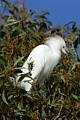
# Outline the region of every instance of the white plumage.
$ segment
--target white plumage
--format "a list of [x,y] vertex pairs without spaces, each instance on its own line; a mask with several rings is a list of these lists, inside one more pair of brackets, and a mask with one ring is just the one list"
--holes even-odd
[[[30,90],[32,86],[33,81],[39,83],[37,84],[42,85],[44,82],[50,75],[54,67],[58,64],[61,57],[61,52],[66,53],[66,46],[65,42],[62,37],[58,36],[59,35],[55,35],[52,37],[48,37],[45,42],[45,43],[34,48],[25,62],[21,69],[22,73],[18,73],[15,82],[16,80],[16,84],[17,83],[19,79],[21,74],[25,74],[26,73],[31,72],[31,77],[32,78],[26,77],[18,84],[18,86],[22,88],[26,91],[30,91]],[[30,83],[26,81],[29,81],[30,79]],[[31,64],[31,68],[29,68],[30,66]],[[13,82],[14,84],[14,79]]]

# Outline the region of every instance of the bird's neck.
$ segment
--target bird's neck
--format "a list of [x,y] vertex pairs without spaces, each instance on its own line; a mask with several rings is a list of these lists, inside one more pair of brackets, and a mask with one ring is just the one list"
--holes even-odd
[[54,46],[50,46],[50,48],[54,54],[57,54],[61,56],[61,51],[59,47],[58,46],[52,47]]
[[62,51],[56,49],[52,50],[53,54],[53,56],[54,60],[55,58],[56,63],[58,63],[61,57],[61,52]]
[[59,50],[53,50],[53,55],[54,53],[57,57],[61,57],[61,51]]

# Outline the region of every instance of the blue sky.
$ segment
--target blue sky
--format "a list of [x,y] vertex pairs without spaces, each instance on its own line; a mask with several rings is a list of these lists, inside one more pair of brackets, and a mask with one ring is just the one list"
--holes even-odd
[[50,12],[49,20],[51,20],[53,24],[53,26],[59,25],[63,25],[73,20],[74,21],[76,21],[78,27],[79,26],[80,28],[80,9],[79,11],[80,7],[80,0],[24,0],[27,8],[29,9],[29,8],[37,10],[40,12],[43,10],[46,10]]

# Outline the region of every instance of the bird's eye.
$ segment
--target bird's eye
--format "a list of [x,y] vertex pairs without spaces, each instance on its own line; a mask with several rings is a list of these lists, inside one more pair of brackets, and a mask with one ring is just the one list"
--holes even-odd
[[65,48],[65,46],[62,47]]

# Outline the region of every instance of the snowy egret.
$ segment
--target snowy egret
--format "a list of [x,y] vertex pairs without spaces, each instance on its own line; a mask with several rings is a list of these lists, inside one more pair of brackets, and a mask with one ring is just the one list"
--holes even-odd
[[[24,89],[26,91],[30,91],[31,88],[33,83],[36,82],[40,85],[42,85],[44,82],[50,75],[53,70],[54,67],[58,64],[61,57],[61,52],[65,53],[66,55],[66,46],[65,42],[63,38],[57,35],[54,35],[54,36],[46,38],[45,42],[43,43],[45,44],[39,45],[33,49],[29,56],[25,62],[21,69],[22,73],[18,73],[15,82],[16,80],[16,84],[18,82],[21,76],[21,74],[25,74],[30,72],[31,73],[31,77],[24,77],[22,81],[20,83],[19,81],[18,87],[20,87]],[[14,81],[13,82],[14,84]]]

